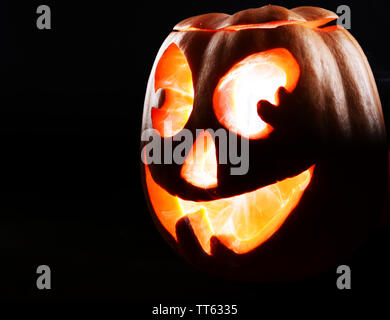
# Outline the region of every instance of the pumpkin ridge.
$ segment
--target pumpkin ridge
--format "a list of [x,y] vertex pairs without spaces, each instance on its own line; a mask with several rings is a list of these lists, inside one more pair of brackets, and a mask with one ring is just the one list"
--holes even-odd
[[205,30],[222,30],[227,29],[235,27],[233,26],[271,24],[277,22],[283,21],[291,23],[310,23],[321,20],[326,20],[331,21],[339,18],[334,12],[328,10],[312,7],[299,7],[291,9],[287,9],[283,7],[274,5],[268,5],[266,6],[240,11],[232,15],[221,13],[215,13],[203,14],[183,20],[174,26],[173,30],[185,30],[191,28]]

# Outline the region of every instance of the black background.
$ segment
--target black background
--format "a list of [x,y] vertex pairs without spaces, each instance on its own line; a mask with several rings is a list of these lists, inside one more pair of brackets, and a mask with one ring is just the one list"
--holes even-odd
[[[159,47],[174,25],[181,20],[194,15],[211,12],[233,13],[244,9],[269,4],[261,1],[167,1],[134,3],[130,1],[69,1],[2,1],[0,7],[0,135],[1,139],[0,202],[0,296],[7,298],[44,299],[86,299],[101,298],[124,299],[131,302],[142,300],[146,319],[151,311],[149,304],[168,300],[172,304],[180,301],[248,303],[254,305],[269,298],[306,299],[310,296],[331,306],[334,299],[344,302],[355,296],[373,295],[390,284],[388,270],[389,222],[384,219],[369,241],[351,260],[345,261],[353,270],[352,291],[342,292],[336,289],[336,271],[332,270],[313,278],[291,283],[267,284],[240,283],[213,278],[196,270],[174,254],[155,228],[147,208],[141,185],[139,143],[144,94],[149,73]],[[272,2],[289,8],[301,5],[319,6],[335,11],[340,4],[350,5],[352,12],[352,33],[364,49],[375,75],[386,118],[389,124],[390,96],[390,62],[386,48],[390,24],[384,2],[372,0],[367,2],[335,1],[276,1]],[[52,272],[52,290],[41,291],[36,288],[36,267],[42,264],[50,265]],[[37,30],[36,25],[36,9],[39,4],[48,4],[52,11],[52,30]],[[249,309],[242,304],[242,313]]]

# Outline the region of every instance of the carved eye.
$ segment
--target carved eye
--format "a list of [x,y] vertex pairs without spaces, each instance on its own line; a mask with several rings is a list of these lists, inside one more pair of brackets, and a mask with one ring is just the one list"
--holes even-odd
[[165,51],[158,63],[155,73],[155,93],[161,88],[164,92],[163,96],[164,102],[160,108],[152,108],[151,113],[153,127],[159,132],[162,137],[171,137],[175,135],[183,129],[189,118],[192,111],[193,105],[194,94],[191,71],[187,61],[183,53],[174,42]]
[[262,120],[258,114],[257,109],[258,102],[261,100],[267,100],[276,106],[279,104],[277,93],[278,88],[284,86],[289,93],[295,88],[299,78],[300,70],[298,63],[289,51],[283,48],[277,48],[270,50],[253,54],[245,58],[233,66],[220,80],[214,93],[213,100],[213,106],[216,117],[221,124],[231,131],[244,137],[251,139],[258,139],[267,137],[273,130],[272,126]]

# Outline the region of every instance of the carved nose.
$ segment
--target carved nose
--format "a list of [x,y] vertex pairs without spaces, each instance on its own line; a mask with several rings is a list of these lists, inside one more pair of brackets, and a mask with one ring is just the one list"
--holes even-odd
[[218,182],[217,179],[217,166],[216,149],[214,141],[212,137],[208,131],[202,131],[199,135],[186,158],[182,167],[181,174],[182,178],[186,180],[189,183],[197,187],[208,189],[217,187]]

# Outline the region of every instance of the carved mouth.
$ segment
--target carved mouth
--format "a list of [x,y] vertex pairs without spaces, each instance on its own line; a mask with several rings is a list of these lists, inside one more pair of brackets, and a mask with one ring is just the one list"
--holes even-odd
[[170,194],[153,180],[149,168],[145,164],[146,183],[150,200],[157,217],[165,229],[177,240],[176,233],[176,223],[186,215],[189,219],[194,233],[203,249],[207,254],[211,255],[210,239],[213,235],[218,238],[222,244],[237,254],[244,254],[259,246],[271,237],[282,225],[293,210],[298,204],[304,192],[310,183],[315,165],[295,176],[241,195],[210,201],[204,201],[200,202],[181,199],[177,196]]

